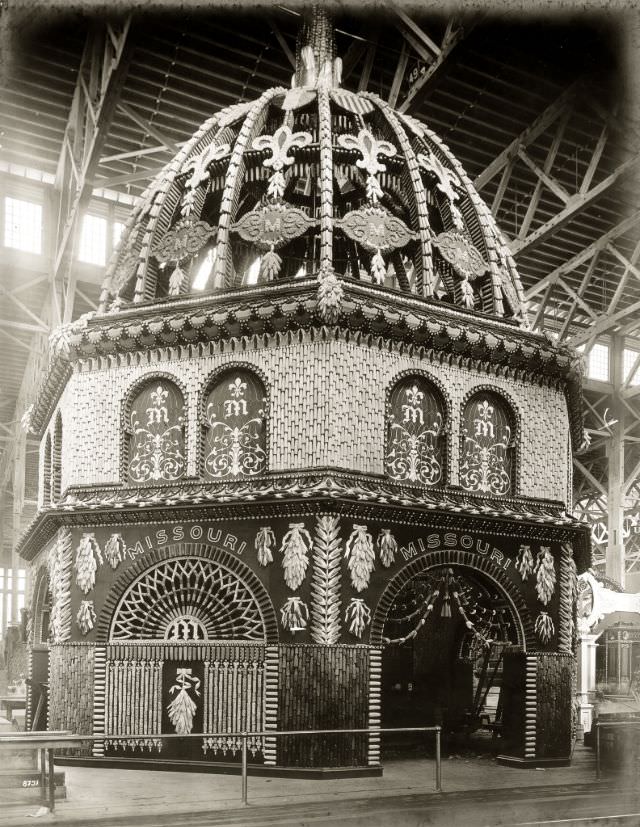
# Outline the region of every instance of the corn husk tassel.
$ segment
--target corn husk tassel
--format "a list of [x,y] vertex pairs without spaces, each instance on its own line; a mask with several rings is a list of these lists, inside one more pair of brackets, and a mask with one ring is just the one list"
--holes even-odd
[[111,535],[104,548],[104,558],[114,571],[116,570],[119,564],[125,560],[126,545],[121,534],[116,533]]
[[279,274],[282,263],[281,257],[271,247],[271,250],[267,251],[262,258],[260,269],[260,276],[269,281],[271,281]]
[[395,554],[398,547],[397,542],[392,534],[390,529],[381,529],[377,539],[377,544],[380,561],[385,568],[389,568],[393,563],[395,559]]
[[77,549],[75,565],[76,571],[76,582],[79,588],[86,594],[95,587],[95,576],[98,565],[103,563],[101,552],[99,546],[93,533],[84,533]]
[[460,284],[462,296],[462,305],[468,309],[474,309],[475,298],[473,289],[470,284],[466,275],[462,280]]
[[386,267],[383,258],[379,249],[377,251],[371,260],[371,275],[375,282],[380,285],[384,284],[386,273]]
[[180,291],[186,275],[185,271],[182,270],[177,264],[170,277],[169,284],[169,295],[176,296],[180,294]]
[[533,556],[529,545],[521,545],[516,561],[516,568],[520,574],[523,582],[527,580],[529,575],[533,571],[534,565]]
[[89,600],[82,600],[76,618],[76,622],[82,634],[85,635],[92,630],[95,624],[96,618],[93,601]]
[[346,544],[345,557],[348,561],[348,565],[351,575],[351,581],[355,590],[359,592],[365,589],[369,584],[371,573],[375,566],[375,553],[371,534],[367,532],[367,525],[353,525],[354,529]]
[[306,629],[309,613],[307,605],[297,596],[287,598],[281,609],[281,617],[282,627],[294,633]]
[[338,278],[330,264],[324,263],[321,268],[318,275],[318,282],[319,284],[317,296],[318,307],[321,315],[328,324],[332,324],[337,321],[342,300],[344,295],[344,291]]
[[541,603],[547,606],[552,596],[555,588],[556,580],[556,576],[553,557],[548,547],[541,547],[537,557],[535,569],[536,577],[536,592]]
[[261,566],[266,566],[273,561],[272,551],[275,545],[275,537],[274,533],[270,527],[261,527],[256,534],[255,543],[255,547],[258,561]]
[[547,612],[541,611],[535,622],[534,630],[539,639],[543,644],[547,644],[549,642],[555,631],[552,619]]
[[351,598],[350,602],[345,612],[345,623],[349,624],[349,632],[360,639],[365,629],[371,622],[371,611],[362,598]]
[[292,591],[296,590],[304,580],[309,561],[309,554],[312,544],[312,539],[309,533],[304,527],[304,523],[293,523],[289,525],[290,530],[284,535],[280,551],[283,555],[284,580]]

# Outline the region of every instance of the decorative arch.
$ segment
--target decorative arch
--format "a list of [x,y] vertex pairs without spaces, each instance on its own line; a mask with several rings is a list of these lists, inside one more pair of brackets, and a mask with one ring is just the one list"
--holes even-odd
[[518,409],[511,397],[501,389],[491,385],[474,386],[465,396],[461,406],[459,482],[463,490],[483,495],[504,497],[515,496],[519,490],[519,459],[521,424]]
[[400,483],[426,486],[443,486],[447,483],[449,447],[447,436],[450,432],[451,410],[450,400],[441,382],[423,370],[409,370],[398,373],[387,388],[385,411],[385,446],[384,459],[385,473],[392,479]]
[[187,446],[186,431],[187,421],[186,392],[184,386],[171,373],[153,372],[142,377],[128,390],[123,402],[121,419],[122,433],[121,462],[121,476],[123,481],[134,484],[156,484],[175,481],[186,475],[187,463]]
[[512,608],[519,645],[525,650],[535,648],[536,644],[533,625],[527,605],[521,593],[502,569],[486,558],[482,558],[477,562],[478,555],[466,550],[456,549],[446,549],[423,555],[408,563],[390,580],[378,602],[374,612],[371,626],[370,641],[371,645],[382,645],[382,632],[388,612],[401,589],[415,576],[430,569],[446,566],[469,569],[490,579],[506,598]]
[[213,480],[233,480],[256,476],[265,472],[268,464],[268,406],[269,400],[266,380],[263,375],[254,365],[244,362],[236,362],[218,368],[205,383],[199,405],[199,416],[201,428],[199,467],[202,477]]
[[35,577],[31,602],[32,642],[34,645],[47,643],[49,639],[49,621],[51,605],[51,596],[49,586],[49,576],[46,565],[41,565],[37,571]]
[[[253,571],[229,551],[204,544],[183,543],[167,546],[150,552],[139,559],[117,578],[106,599],[96,625],[96,641],[101,642],[145,639],[135,636],[137,629],[142,635],[147,629],[156,630],[150,639],[171,640],[197,639],[181,637],[166,638],[170,626],[184,619],[193,621],[193,628],[204,630],[202,639],[243,639],[270,644],[278,642],[278,623],[276,613],[267,591]],[[230,637],[227,633],[242,628],[250,630],[248,636]],[[225,636],[211,638],[210,632],[223,629]],[[172,599],[165,604],[161,601],[167,594]],[[234,624],[232,609],[236,612],[238,622]],[[166,615],[162,616],[162,610],[171,605]],[[258,620],[262,633],[257,637]]]

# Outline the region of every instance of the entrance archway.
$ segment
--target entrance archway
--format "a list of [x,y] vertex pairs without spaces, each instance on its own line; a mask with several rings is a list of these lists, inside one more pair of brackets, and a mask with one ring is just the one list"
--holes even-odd
[[[473,734],[473,747],[499,747],[496,738],[501,732],[503,702],[502,681],[504,652],[526,648],[528,611],[514,587],[507,590],[493,571],[482,570],[463,558],[464,552],[456,551],[437,561],[417,560],[405,567],[389,584],[378,605],[374,619],[375,642],[382,644],[382,725],[386,727],[442,725],[450,743],[462,744]],[[399,739],[386,743],[392,754],[401,753]]]

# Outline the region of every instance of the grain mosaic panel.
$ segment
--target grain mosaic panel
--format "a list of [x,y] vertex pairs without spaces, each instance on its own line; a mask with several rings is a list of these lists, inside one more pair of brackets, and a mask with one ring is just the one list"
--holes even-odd
[[[567,490],[568,470],[566,460],[568,417],[563,393],[553,388],[386,351],[342,340],[307,342],[191,357],[185,348],[169,348],[140,356],[140,363],[97,369],[88,364],[73,374],[60,405],[65,423],[62,486],[120,483],[120,434],[122,401],[133,383],[158,371],[171,375],[187,390],[189,474],[196,474],[195,460],[198,439],[197,406],[206,378],[217,368],[239,362],[256,366],[267,379],[270,397],[269,444],[269,468],[273,471],[294,470],[326,465],[372,474],[383,474],[386,390],[400,371],[422,369],[446,385],[452,407],[452,434],[460,432],[460,407],[465,396],[477,386],[492,386],[509,394],[517,406],[522,425],[520,452],[520,495],[564,501]],[[459,440],[451,439],[450,482],[457,485],[459,466]]]

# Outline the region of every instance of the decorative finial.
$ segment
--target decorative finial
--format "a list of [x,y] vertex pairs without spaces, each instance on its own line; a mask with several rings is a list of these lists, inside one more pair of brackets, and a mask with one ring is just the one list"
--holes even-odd
[[338,87],[341,81],[342,60],[334,55],[336,51],[333,23],[327,11],[318,5],[314,5],[311,10],[304,15],[296,43],[296,71],[292,81],[292,88]]

